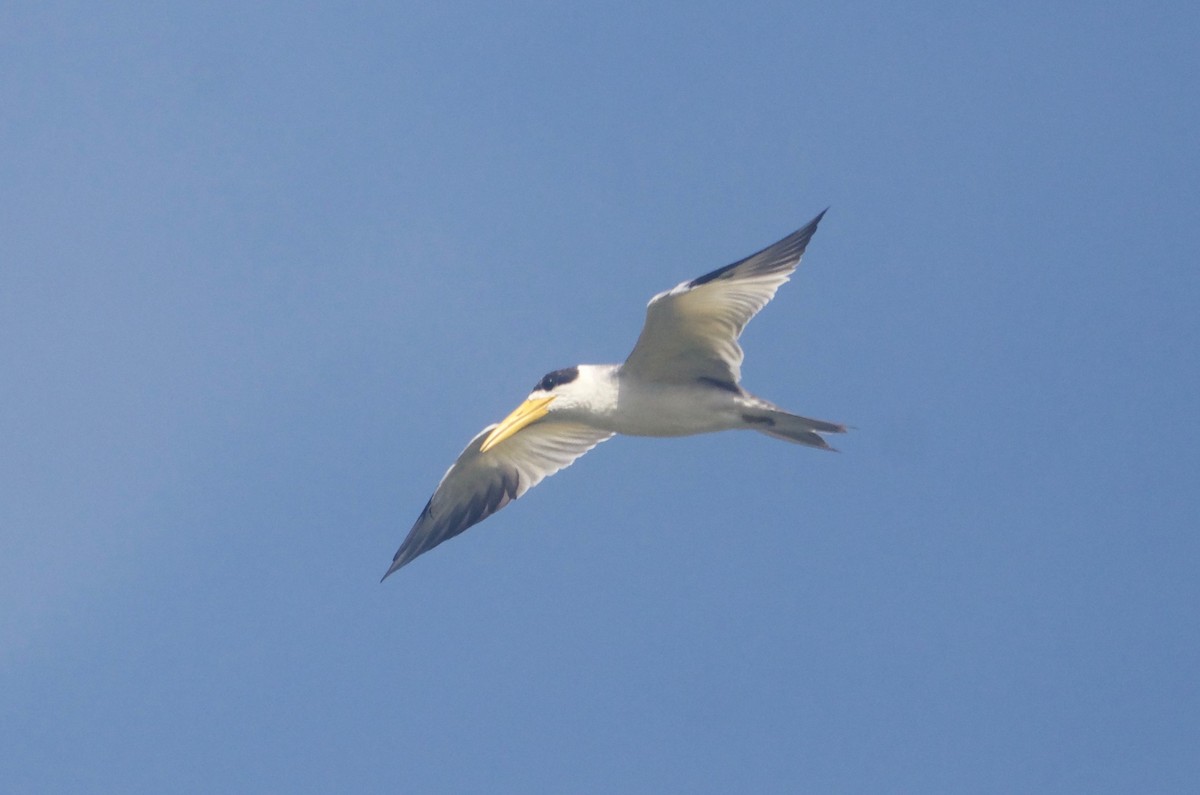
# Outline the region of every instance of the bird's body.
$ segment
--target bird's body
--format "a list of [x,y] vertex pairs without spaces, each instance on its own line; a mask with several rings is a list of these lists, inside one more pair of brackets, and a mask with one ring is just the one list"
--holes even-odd
[[707,433],[739,427],[739,403],[743,400],[740,395],[721,389],[715,389],[703,382],[689,383],[659,383],[625,375],[616,379],[617,411],[609,420],[609,428],[615,433],[634,436],[673,437]]
[[699,434],[737,427],[737,405],[740,395],[724,390],[715,390],[703,383],[665,383],[643,380],[622,372],[620,365],[577,365],[578,404],[561,407],[556,415],[562,419],[580,422],[594,428],[616,434],[635,436],[667,437]]
[[742,352],[737,340],[747,322],[765,305],[796,268],[824,212],[806,226],[762,251],[655,296],[650,302],[643,331],[628,359],[621,365],[579,365],[546,374],[526,400],[504,420],[479,432],[445,475],[396,554],[385,578],[414,558],[483,519],[612,435],[672,437],[746,428],[792,442],[831,450],[820,434],[845,432],[844,425],[792,415],[740,387]]

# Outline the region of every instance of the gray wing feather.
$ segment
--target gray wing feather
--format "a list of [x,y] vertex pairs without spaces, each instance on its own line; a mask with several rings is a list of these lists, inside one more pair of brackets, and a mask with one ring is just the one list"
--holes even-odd
[[739,382],[743,352],[737,340],[747,323],[774,295],[779,286],[786,282],[798,265],[825,212],[821,212],[807,225],[772,245],[748,257],[677,286],[651,299],[641,334],[622,371],[646,380],[679,382],[699,379],[732,386]]
[[600,442],[610,438],[612,434],[575,423],[544,420],[527,427],[485,453],[480,451],[481,444],[495,425],[490,425],[474,437],[443,477],[437,488],[396,553],[384,579],[412,560],[488,517],[519,497],[546,477],[564,468]]

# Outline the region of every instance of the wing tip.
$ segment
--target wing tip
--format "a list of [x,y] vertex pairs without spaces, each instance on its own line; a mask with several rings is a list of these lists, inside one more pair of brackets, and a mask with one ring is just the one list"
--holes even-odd
[[409,560],[402,559],[398,552],[392,563],[380,580],[380,584],[383,582],[389,577],[405,565]]
[[800,253],[803,253],[821,221],[829,210],[831,206],[827,206],[815,216],[812,220],[793,235],[798,241],[800,245]]
[[738,268],[754,260],[765,259],[751,267],[755,270],[762,269],[769,271],[787,263],[794,267],[803,255],[819,224],[831,206],[827,206],[804,226],[773,244],[749,256],[684,283],[670,292],[681,289],[688,290],[728,276]]

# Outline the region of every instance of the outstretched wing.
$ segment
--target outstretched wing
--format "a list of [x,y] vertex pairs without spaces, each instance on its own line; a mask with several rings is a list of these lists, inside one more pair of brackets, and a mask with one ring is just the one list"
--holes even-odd
[[746,324],[769,301],[795,270],[825,211],[819,215],[803,228],[751,256],[682,284],[651,299],[641,335],[622,368],[623,373],[647,381],[680,383],[702,380],[736,391],[744,353],[737,341]]
[[528,425],[514,435],[484,452],[479,449],[496,424],[489,425],[473,439],[446,473],[394,557],[384,579],[413,559],[486,518],[519,497],[546,477],[568,466],[598,443],[613,435],[581,424],[548,419]]

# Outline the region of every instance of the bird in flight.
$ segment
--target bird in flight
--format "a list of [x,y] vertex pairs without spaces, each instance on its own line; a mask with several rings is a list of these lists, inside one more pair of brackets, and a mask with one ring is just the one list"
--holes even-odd
[[545,374],[524,402],[499,423],[489,425],[476,435],[445,474],[396,554],[384,579],[415,558],[490,516],[550,475],[566,467],[596,445],[616,434],[659,437],[680,436],[744,428],[794,443],[831,451],[821,434],[846,432],[845,425],[790,414],[740,387],[743,352],[737,340],[748,322],[774,295],[795,270],[825,211],[804,227],[759,252],[654,296],[648,304],[645,325],[632,351],[623,364],[579,365]]

